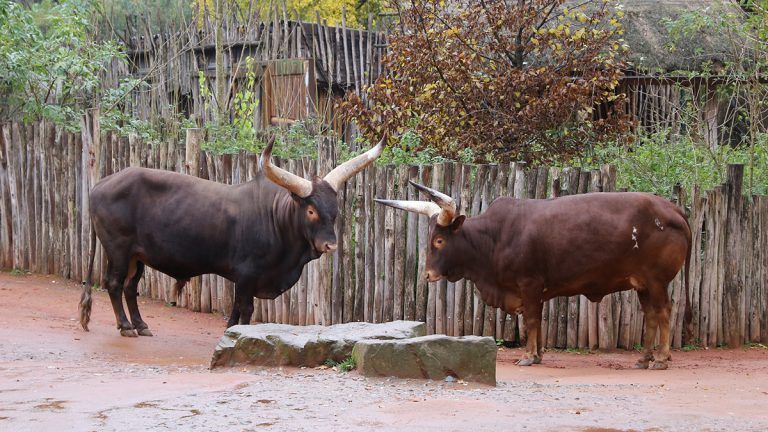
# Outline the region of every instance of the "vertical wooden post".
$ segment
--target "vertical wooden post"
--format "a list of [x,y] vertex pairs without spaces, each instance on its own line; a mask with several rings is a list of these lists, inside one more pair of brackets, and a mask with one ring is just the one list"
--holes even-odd
[[740,347],[744,341],[740,326],[741,318],[744,314],[741,300],[744,293],[743,275],[740,270],[742,254],[741,231],[742,197],[743,165],[739,164],[728,165],[727,177],[725,188],[727,205],[726,210],[726,238],[725,243],[726,251],[724,263],[723,303],[724,335],[729,347],[734,348]]
[[[200,147],[203,135],[203,130],[198,128],[191,128],[186,130],[186,138],[185,167],[186,174],[197,177],[199,175],[200,159]],[[195,277],[190,280],[188,285],[191,301],[191,310],[196,311],[201,311],[202,296],[201,277]],[[210,291],[204,296],[210,299]],[[207,284],[206,288],[210,289]],[[230,311],[226,311],[228,314]]]
[[[517,162],[515,165],[514,175],[515,179],[513,189],[513,194],[514,198],[519,199],[527,198],[526,192],[528,188],[528,178],[526,177],[525,166],[525,162]],[[522,315],[513,315],[512,319],[517,321],[517,325],[520,344],[524,345],[527,340],[527,334]]]
[[[418,227],[420,215],[413,212],[406,212],[407,224],[405,264],[405,279],[404,284],[405,288],[404,297],[404,320],[414,320],[416,317],[416,286],[419,276],[417,272],[418,245]],[[410,186],[406,183],[404,194],[406,200],[414,200],[418,199],[418,194],[415,188]],[[409,166],[407,175],[409,180],[418,182],[418,166]]]

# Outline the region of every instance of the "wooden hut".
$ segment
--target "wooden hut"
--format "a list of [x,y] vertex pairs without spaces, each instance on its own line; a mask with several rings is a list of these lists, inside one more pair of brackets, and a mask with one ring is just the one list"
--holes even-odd
[[[252,118],[258,129],[267,125],[283,125],[317,115],[336,132],[343,135],[345,129],[333,112],[334,103],[348,91],[358,91],[375,80],[381,72],[381,57],[387,35],[374,29],[369,18],[368,30],[347,28],[343,21],[340,26],[330,26],[318,16],[314,24],[288,19],[288,15],[276,12],[268,17],[251,16],[246,21],[236,16],[228,16],[222,24],[224,68],[228,98],[225,102],[227,111],[233,113],[238,92],[248,90],[258,105]],[[131,28],[126,38],[129,46],[127,70],[114,74],[144,79],[150,85],[133,92],[132,113],[141,119],[170,118],[174,115],[194,116],[202,125],[216,116],[216,74],[215,26],[208,17],[202,17],[199,25],[192,25],[185,31],[161,34],[136,31],[137,26]]]

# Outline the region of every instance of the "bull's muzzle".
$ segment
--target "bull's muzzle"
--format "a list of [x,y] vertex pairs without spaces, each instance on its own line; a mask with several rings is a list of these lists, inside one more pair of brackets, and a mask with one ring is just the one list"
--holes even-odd
[[426,270],[425,273],[425,278],[426,278],[428,282],[436,282],[441,279],[441,276],[437,273],[431,270]]
[[322,248],[322,252],[326,253],[330,253],[334,252],[337,248],[337,244],[333,243],[325,242]]

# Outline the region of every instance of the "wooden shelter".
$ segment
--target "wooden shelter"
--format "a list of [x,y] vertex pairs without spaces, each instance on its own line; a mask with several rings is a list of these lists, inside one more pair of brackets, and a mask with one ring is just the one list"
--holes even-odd
[[[318,16],[315,24],[290,19],[286,12],[275,11],[270,16],[253,15],[244,20],[235,16],[227,16],[221,26],[224,51],[224,71],[228,96],[225,108],[231,113],[235,111],[234,103],[240,91],[249,91],[257,106],[253,119],[258,128],[268,125],[285,125],[314,116],[322,118],[338,133],[344,133],[344,127],[333,113],[334,102],[350,90],[357,91],[374,81],[382,71],[381,58],[387,34],[373,29],[373,19],[369,17],[367,30],[347,28],[344,22],[339,26],[330,26]],[[129,51],[127,63],[115,64],[110,74],[115,81],[126,76],[145,80],[150,86],[135,89],[129,109],[137,117],[145,120],[178,116],[192,117],[202,124],[214,118],[216,109],[215,90],[217,81],[215,39],[216,27],[207,15],[182,32],[155,34],[135,29],[148,26],[131,26],[126,39]]]

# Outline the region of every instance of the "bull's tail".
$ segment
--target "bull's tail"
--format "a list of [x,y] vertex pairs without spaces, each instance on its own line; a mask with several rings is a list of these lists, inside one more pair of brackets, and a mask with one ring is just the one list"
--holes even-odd
[[687,218],[685,218],[686,224],[689,230],[688,241],[688,246],[683,276],[684,278],[685,299],[684,324],[683,329],[684,341],[690,343],[692,340],[693,333],[692,324],[692,312],[691,303],[692,299],[690,298],[689,287],[690,282],[689,271],[691,263],[692,245],[692,231]]
[[96,242],[96,237],[95,230],[92,225],[91,229],[90,242],[90,251],[88,271],[86,276],[86,280],[82,283],[83,287],[81,297],[79,304],[79,312],[81,325],[85,331],[89,331],[88,324],[90,320],[90,316],[92,307],[92,296],[93,278],[92,280],[95,256]]

